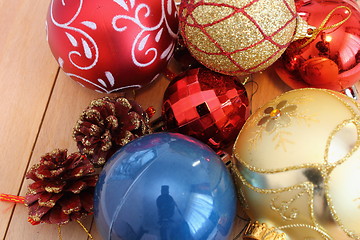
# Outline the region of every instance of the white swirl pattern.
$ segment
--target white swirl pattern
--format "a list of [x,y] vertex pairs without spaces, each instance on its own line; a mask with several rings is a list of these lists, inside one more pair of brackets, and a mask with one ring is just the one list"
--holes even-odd
[[[98,79],[98,81],[101,85],[96,84],[89,80],[85,78],[75,74],[70,73],[66,73],[66,75],[72,78],[79,79],[85,82],[94,86],[97,88],[96,92],[103,93],[107,93],[107,94],[115,92],[129,88],[139,88],[142,86],[138,85],[131,85],[124,87],[117,88],[115,89],[107,90],[108,87],[103,79]],[[105,75],[109,82],[110,82],[114,79],[110,79],[112,78],[112,74],[109,72],[105,72]],[[77,81],[80,85],[84,87],[79,81]],[[159,76],[157,75],[156,75],[153,80],[157,77]]]
[[[164,22],[170,36],[175,39],[178,35],[171,28],[165,14],[165,1],[167,1],[167,12],[169,15],[173,14],[177,18],[177,13],[176,8],[173,8],[173,0],[161,0],[161,7],[162,13],[159,23],[152,27],[147,27],[140,22],[139,13],[142,9],[146,9],[145,17],[149,17],[151,12],[150,6],[143,4],[136,5],[136,0],[131,0],[127,1],[121,0],[112,0],[128,12],[135,8],[135,17],[120,15],[115,16],[112,23],[114,30],[121,32],[126,31],[127,26],[117,27],[116,22],[121,19],[127,19],[138,25],[141,29],[133,43],[132,48],[132,59],[134,64],[139,67],[145,67],[150,65],[157,59],[159,50],[154,47],[145,50],[146,44],[151,35],[150,33],[156,31],[155,41],[159,42],[164,31]],[[49,11],[52,23],[56,26],[63,29],[66,37],[74,48],[82,47],[83,53],[76,50],[69,51],[68,58],[71,64],[75,67],[82,70],[90,70],[95,67],[99,60],[99,48],[96,42],[88,33],[81,29],[71,26],[79,16],[83,8],[84,0],[78,0],[79,4],[74,15],[69,21],[62,23],[54,17],[54,4],[60,1],[62,6],[66,7],[66,0],[51,0]],[[99,78],[94,81],[85,78],[74,73],[70,73],[64,72],[70,77],[80,80],[97,88],[96,92],[101,92],[110,93],[129,88],[139,88],[142,86],[136,84],[114,89],[115,81],[113,74],[109,71],[104,71],[105,78]],[[138,51],[145,51],[145,56],[153,52],[154,56],[151,60],[145,63],[141,63],[136,57],[136,45]],[[172,41],[166,49],[161,54],[159,58],[169,60],[175,47],[175,41]],[[91,63],[86,66],[81,66],[75,62],[73,56],[77,56],[83,59],[91,60]],[[81,24],[92,30],[97,30],[97,24],[92,21],[82,21]],[[61,68],[63,68],[65,61],[59,56],[57,60]],[[48,24],[46,21],[46,36],[48,41]],[[157,74],[150,82],[157,78],[159,74]],[[74,32],[78,34],[71,34]],[[84,86],[79,82],[80,85]],[[80,39],[78,39],[80,34]]]
[[[131,17],[126,15],[118,15],[114,17],[112,23],[113,27],[116,31],[123,32],[127,30],[127,26],[123,26],[119,27],[118,22],[123,19],[129,20],[138,25],[142,29],[137,35],[133,43],[132,48],[132,60],[135,65],[139,67],[145,67],[151,65],[157,58],[160,52],[155,47],[151,47],[145,50],[145,46],[150,36],[150,32],[159,31],[156,35],[155,40],[157,43],[160,39],[164,28],[162,27],[164,23],[171,37],[176,38],[177,34],[171,28],[167,20],[166,15],[166,10],[170,16],[172,14],[178,15],[176,9],[172,7],[172,0],[162,0],[161,5],[162,5],[161,9],[162,11],[160,21],[154,26],[148,27],[143,24],[140,19],[139,12],[144,9],[145,9],[144,17],[148,17],[151,16],[151,10],[149,6],[145,4],[136,5],[135,16]],[[172,53],[175,46],[173,41],[160,55],[160,59],[169,59]],[[113,0],[118,4],[127,11],[135,7],[135,0],[130,0],[130,6],[123,0]],[[145,51],[144,55],[154,54],[150,61],[145,62],[141,62],[137,57],[137,51]]]
[[[79,0],[79,5],[77,10],[74,16],[68,21],[64,23],[60,23],[54,18],[53,5],[56,0],[52,0],[50,7],[51,20],[54,25],[61,28],[65,30],[74,31],[85,37],[78,41],[70,32],[65,32],[71,43],[74,47],[78,46],[79,42],[81,42],[83,46],[84,53],[83,54],[78,51],[74,50],[69,52],[68,55],[70,62],[77,68],[83,70],[88,70],[92,68],[97,64],[99,57],[99,52],[98,47],[94,39],[87,33],[81,29],[70,26],[76,19],[80,13],[83,5],[83,0]],[[91,64],[87,66],[81,66],[75,63],[73,59],[73,55],[81,57],[85,56],[87,58],[92,60]],[[96,28],[96,26],[90,22],[85,22],[89,27]],[[62,6],[66,6],[65,0],[61,0]],[[91,49],[94,49],[94,55],[91,50]]]

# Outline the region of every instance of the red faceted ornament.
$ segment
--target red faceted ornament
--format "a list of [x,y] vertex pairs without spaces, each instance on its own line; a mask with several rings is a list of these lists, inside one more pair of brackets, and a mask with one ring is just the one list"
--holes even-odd
[[320,32],[315,39],[308,43],[304,39],[293,42],[274,66],[277,73],[284,82],[293,88],[304,88],[308,87],[323,88],[340,91],[350,87],[360,79],[360,10],[357,4],[353,1],[340,0],[336,1],[311,0],[309,1],[296,1],[300,5],[298,9],[298,14],[309,24],[318,28],[324,21],[326,22],[323,28],[330,28]]
[[57,0],[51,0],[47,20],[47,28],[48,40],[52,53],[65,73],[80,84],[97,91],[109,93],[129,88],[139,88],[148,84],[155,79],[165,66],[172,55],[176,42],[178,30],[178,16],[174,0],[75,0],[71,1]]
[[164,95],[162,116],[165,123],[166,130],[173,131],[192,136],[202,141],[215,149],[226,147],[230,144],[232,144],[249,115],[249,102],[246,91],[243,85],[239,83],[237,77],[228,76],[217,73],[205,68],[192,69],[177,77],[170,83],[166,90]]

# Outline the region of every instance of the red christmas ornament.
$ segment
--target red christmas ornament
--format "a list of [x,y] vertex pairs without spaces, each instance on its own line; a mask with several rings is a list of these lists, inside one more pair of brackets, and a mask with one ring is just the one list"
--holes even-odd
[[228,76],[217,73],[205,68],[192,69],[177,77],[170,83],[166,90],[164,95],[162,116],[164,120],[166,130],[179,132],[197,138],[215,149],[222,148],[232,144],[249,114],[249,102],[245,88],[238,81],[237,77]]
[[[321,31],[316,38],[309,43],[306,43],[307,39],[304,39],[293,42],[275,65],[276,71],[282,80],[292,88],[304,88],[308,87],[323,88],[339,91],[351,87],[354,83],[360,79],[360,9],[354,1],[347,1],[343,0],[335,1],[328,1],[312,0],[310,1],[297,1],[302,4],[298,9],[298,14],[307,22],[313,26],[319,27],[325,21],[326,23],[323,28],[329,27],[329,29]],[[325,20],[329,17],[328,21]]]
[[178,17],[176,7],[173,0],[78,0],[74,1],[52,0],[48,11],[47,26],[48,40],[52,53],[65,73],[80,84],[95,90],[108,93],[128,88],[139,88],[153,81],[166,65],[174,50],[178,31]]

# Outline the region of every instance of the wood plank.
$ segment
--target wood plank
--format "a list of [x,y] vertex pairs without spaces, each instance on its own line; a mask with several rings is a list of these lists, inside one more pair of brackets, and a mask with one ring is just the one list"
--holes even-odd
[[[0,51],[1,55],[0,62],[0,107],[1,111],[0,118],[0,162],[2,169],[0,176],[0,192],[14,194],[18,193],[29,158],[38,132],[51,90],[53,86],[58,67],[51,54],[47,46],[45,30],[44,18],[47,8],[43,1],[28,1],[14,0],[12,1],[1,1],[0,28],[1,35],[0,40]],[[0,202],[0,238],[3,238],[14,205],[8,203]]]
[[[52,96],[40,131],[39,136],[34,149],[30,164],[30,168],[33,164],[37,163],[42,155],[57,148],[64,149],[69,149],[68,154],[77,151],[76,144],[72,137],[72,130],[82,111],[87,107],[91,100],[104,96],[106,94],[101,94],[89,89],[84,88],[79,85],[68,77],[61,71],[59,77],[56,82]],[[54,225],[42,224],[37,226],[33,226],[27,222],[27,208],[21,205],[15,207],[14,216],[11,221],[6,237],[6,239],[32,239],[36,240],[49,239],[58,239],[57,227]],[[62,235],[63,239],[87,239],[87,235],[77,223],[71,223],[62,227]],[[21,190],[21,195],[25,195],[27,190],[27,185],[33,181],[25,180]],[[90,216],[84,223],[87,228],[90,228],[92,219]]]

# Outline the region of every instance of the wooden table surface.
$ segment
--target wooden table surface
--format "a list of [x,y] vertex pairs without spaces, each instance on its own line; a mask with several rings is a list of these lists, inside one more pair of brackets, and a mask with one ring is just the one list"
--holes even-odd
[[[42,155],[56,148],[68,148],[70,153],[76,151],[76,146],[71,136],[73,127],[83,109],[94,99],[105,95],[82,87],[64,74],[53,57],[46,41],[45,26],[45,18],[49,1],[39,0],[26,1],[16,0],[8,1],[0,0],[0,111],[0,170],[0,193],[5,193],[24,196],[29,182],[24,176],[29,167],[38,162]],[[27,209],[24,205],[5,202],[0,202],[0,238],[9,240],[26,239],[35,239],[39,240],[58,239],[58,231],[57,226],[44,224],[33,226],[27,222]],[[253,96],[251,104],[253,111],[282,92],[290,90],[277,76],[271,68],[263,72],[253,75],[253,80],[259,85],[250,84],[246,85],[249,96]],[[161,76],[154,84],[136,92],[135,100],[145,108],[153,106],[158,110],[154,118],[159,117],[162,100],[162,95],[169,81]],[[75,222],[62,227],[62,240],[79,240],[88,238],[82,228]],[[94,239],[101,239],[92,218],[88,217],[83,222],[87,229],[91,230]],[[242,229],[244,224],[237,218],[233,234],[233,238]],[[258,88],[254,95],[254,88]]]

